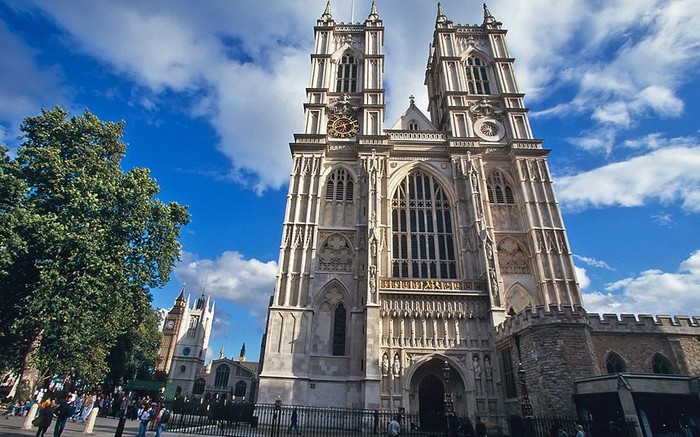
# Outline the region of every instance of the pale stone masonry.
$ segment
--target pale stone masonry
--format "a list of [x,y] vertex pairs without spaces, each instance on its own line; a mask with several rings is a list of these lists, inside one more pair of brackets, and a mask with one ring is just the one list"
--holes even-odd
[[[420,427],[437,429],[444,425],[445,404],[460,417],[481,416],[491,428],[509,429],[511,414],[519,415],[522,373],[536,414],[583,415],[599,421],[630,419],[635,413],[634,395],[609,393],[608,372],[697,375],[697,319],[688,319],[687,334],[664,318],[612,321],[608,315],[597,321],[585,313],[562,215],[557,202],[543,141],[534,137],[506,41],[506,32],[484,4],[482,24],[465,26],[451,21],[439,3],[425,73],[429,104],[427,116],[415,106],[412,95],[405,113],[392,126],[384,126],[385,100],[383,43],[385,29],[374,2],[364,23],[336,23],[329,3],[317,22],[304,110],[304,130],[291,142],[292,164],[275,288],[268,314],[258,400],[269,404],[279,398],[284,404],[406,411],[419,416]],[[652,430],[657,419],[641,397],[640,423]],[[597,411],[596,392],[611,412]],[[621,385],[633,388],[642,378]]]

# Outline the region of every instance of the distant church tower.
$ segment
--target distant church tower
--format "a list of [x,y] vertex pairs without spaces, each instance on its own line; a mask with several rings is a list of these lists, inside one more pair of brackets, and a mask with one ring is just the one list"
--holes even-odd
[[364,23],[336,23],[329,3],[316,25],[303,132],[290,145],[293,159],[274,296],[269,311],[258,401],[272,403],[279,395],[283,403],[391,410],[401,407],[420,416],[424,425],[441,412],[446,388],[459,395],[453,399],[457,415],[497,415],[504,411],[500,365],[494,340],[494,327],[511,314],[532,306],[555,304],[582,304],[572,258],[541,140],[534,139],[505,38],[506,32],[485,6],[482,25],[458,25],[449,20],[439,4],[425,78],[429,97],[428,118],[409,100],[407,112],[390,128],[385,127],[383,25],[374,3]]
[[191,394],[196,374],[203,372],[206,355],[211,331],[214,312],[214,303],[210,301],[210,298],[203,295],[191,305],[189,297],[185,301],[183,289],[166,317],[163,328],[163,340],[159,354],[160,360],[156,370],[165,372],[168,376],[165,397],[171,399],[180,394]]

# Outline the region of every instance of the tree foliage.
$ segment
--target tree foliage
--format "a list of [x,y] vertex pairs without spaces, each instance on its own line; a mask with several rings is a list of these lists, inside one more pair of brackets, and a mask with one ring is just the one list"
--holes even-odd
[[119,167],[127,147],[122,141],[124,122],[103,122],[87,111],[81,116],[69,117],[66,111],[58,107],[23,120],[21,143],[13,159],[6,148],[0,150],[0,296],[5,307],[0,313],[0,358],[5,366],[33,368],[45,373],[72,374],[89,381],[100,381],[107,372],[107,358],[121,335],[135,336],[151,306],[149,288],[162,286],[166,283],[180,251],[178,240],[181,228],[190,220],[186,208],[174,202],[166,204],[156,198],[160,188],[147,169],[137,168],[125,172]]

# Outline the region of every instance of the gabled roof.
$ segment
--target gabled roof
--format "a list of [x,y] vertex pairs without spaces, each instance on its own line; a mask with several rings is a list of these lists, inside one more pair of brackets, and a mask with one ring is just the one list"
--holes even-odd
[[[427,117],[415,105],[413,97],[411,95],[409,108],[404,113],[390,129],[391,130],[408,130],[431,131],[438,131]],[[408,129],[411,122],[417,123],[419,129]]]

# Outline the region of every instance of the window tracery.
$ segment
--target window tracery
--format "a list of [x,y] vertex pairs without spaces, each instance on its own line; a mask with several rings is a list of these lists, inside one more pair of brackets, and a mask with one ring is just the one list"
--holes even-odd
[[230,373],[230,369],[228,365],[222,365],[218,366],[216,372],[214,387],[219,388],[227,387]]
[[319,267],[321,270],[342,271],[350,271],[352,267],[353,251],[345,238],[339,234],[333,234],[326,239],[319,251]]
[[478,57],[472,55],[467,58],[465,67],[466,71],[468,90],[469,94],[491,94],[489,81],[487,71],[487,67],[485,61]]
[[653,373],[658,374],[672,374],[676,373],[674,370],[670,360],[660,353],[655,353],[652,359],[652,367]]
[[617,354],[611,351],[606,358],[606,368],[608,373],[611,374],[618,373],[622,373],[627,371],[627,367],[625,361]]
[[350,54],[344,54],[339,62],[337,71],[336,92],[348,92],[352,93],[357,92],[358,68],[358,63],[355,57]]
[[419,171],[408,175],[398,187],[392,199],[392,246],[393,250],[392,273],[393,277],[408,278],[452,279],[457,277],[451,207],[448,197],[439,183],[429,174]]

